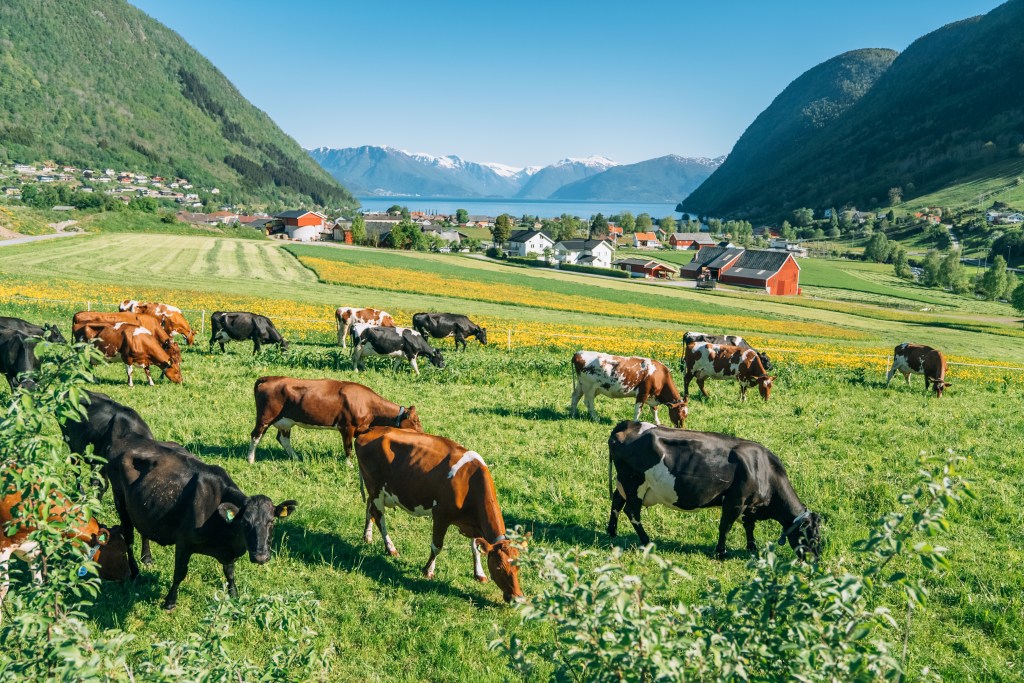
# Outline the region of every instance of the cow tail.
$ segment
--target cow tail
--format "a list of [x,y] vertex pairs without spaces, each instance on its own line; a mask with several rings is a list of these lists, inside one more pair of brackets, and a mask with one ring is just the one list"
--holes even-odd
[[614,495],[615,489],[613,477],[613,459],[611,449],[609,449],[608,468],[608,474],[609,496],[610,500],[614,500]]
[[362,502],[365,504],[367,500],[364,481],[360,470],[358,474],[359,485],[361,497]]

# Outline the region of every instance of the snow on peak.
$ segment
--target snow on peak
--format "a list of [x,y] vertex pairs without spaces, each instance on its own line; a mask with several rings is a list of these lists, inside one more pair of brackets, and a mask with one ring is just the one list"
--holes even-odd
[[605,157],[596,155],[584,158],[577,158],[567,157],[557,162],[555,166],[563,166],[577,164],[594,168],[608,168],[619,165],[618,163]]
[[499,163],[491,162],[481,162],[478,164],[491,170],[501,177],[510,178],[520,177],[526,169],[521,168]]

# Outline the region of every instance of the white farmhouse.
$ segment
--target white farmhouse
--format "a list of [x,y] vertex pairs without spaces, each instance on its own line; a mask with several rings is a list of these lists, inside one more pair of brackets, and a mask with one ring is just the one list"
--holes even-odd
[[511,234],[507,242],[507,250],[511,255],[516,256],[525,257],[531,255],[542,255],[545,249],[549,249],[554,248],[555,243],[547,233],[539,230],[519,230]]
[[561,241],[554,246],[555,257],[560,263],[581,265],[604,268],[610,268],[614,254],[614,248],[607,240],[579,239]]

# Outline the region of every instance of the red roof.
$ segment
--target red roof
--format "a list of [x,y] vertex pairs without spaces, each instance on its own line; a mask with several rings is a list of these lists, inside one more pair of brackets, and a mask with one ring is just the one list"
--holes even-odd
[[637,240],[646,241],[658,241],[656,233],[652,232],[646,232],[642,233],[638,231],[635,235]]

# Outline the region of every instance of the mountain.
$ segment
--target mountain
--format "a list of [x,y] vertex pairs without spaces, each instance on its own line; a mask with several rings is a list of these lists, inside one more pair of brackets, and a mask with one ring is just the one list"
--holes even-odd
[[550,195],[550,199],[567,200],[585,200],[671,202],[688,195],[710,176],[712,172],[722,164],[724,156],[716,159],[698,158],[694,159],[673,155],[669,155],[633,164],[616,166],[599,173],[563,186]]
[[197,186],[219,188],[225,200],[254,205],[304,205],[355,206],[355,199],[307,156],[297,143],[279,129],[267,115],[250,104],[218,70],[175,33],[123,0],[4,0],[0,5],[0,159],[7,161],[49,161],[81,167],[107,167],[189,178]]
[[[1024,157],[1024,89],[1020,84],[1021,65],[1024,61],[1024,0],[1012,0],[982,16],[953,23],[918,39],[886,66],[888,51],[855,52],[819,65],[796,80],[762,113],[737,143],[725,164],[682,203],[689,212],[720,216],[776,217],[802,205],[820,209],[848,204],[871,208],[886,203],[890,188],[901,188],[905,199],[948,188],[1004,167],[1009,159]],[[843,89],[844,73],[859,74],[860,79],[848,89],[845,103],[815,123],[812,103]]]
[[582,159],[566,158],[554,164],[540,169],[530,177],[515,196],[524,199],[547,199],[561,187],[603,172],[617,164],[613,160],[596,156]]

